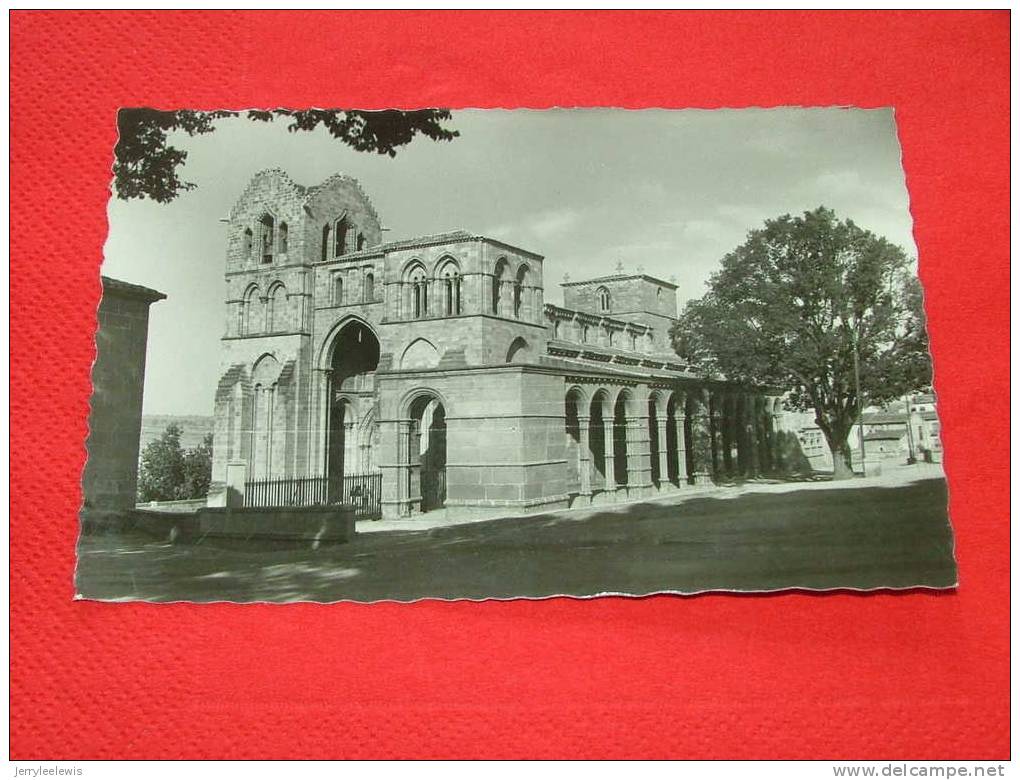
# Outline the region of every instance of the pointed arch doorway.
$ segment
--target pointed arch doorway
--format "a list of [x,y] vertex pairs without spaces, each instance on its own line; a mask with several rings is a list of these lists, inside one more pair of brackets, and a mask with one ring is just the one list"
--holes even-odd
[[410,413],[412,423],[411,452],[418,456],[418,467],[419,493],[421,497],[421,512],[427,512],[445,507],[447,493],[446,478],[447,444],[446,411],[441,401],[434,396],[426,395],[418,398],[411,404]]
[[376,396],[375,375],[379,359],[379,342],[372,330],[363,323],[355,321],[344,326],[335,336],[331,354],[325,462],[327,503],[354,504],[357,516],[367,517],[379,516],[382,477],[375,462],[377,431],[375,419]]

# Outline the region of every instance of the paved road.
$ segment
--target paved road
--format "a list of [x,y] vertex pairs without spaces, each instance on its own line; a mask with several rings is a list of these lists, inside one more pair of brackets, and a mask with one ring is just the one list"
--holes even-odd
[[848,484],[748,486],[711,495],[416,530],[396,530],[360,535],[353,543],[314,550],[208,540],[197,546],[171,545],[139,534],[84,536],[80,546],[78,589],[85,598],[212,601],[373,600],[390,599],[584,596],[606,593],[646,594],[663,591],[692,592],[716,589],[749,591],[796,587],[808,588],[945,587],[956,583],[952,536],[946,513],[947,494],[944,480],[936,478],[912,482],[871,480]]

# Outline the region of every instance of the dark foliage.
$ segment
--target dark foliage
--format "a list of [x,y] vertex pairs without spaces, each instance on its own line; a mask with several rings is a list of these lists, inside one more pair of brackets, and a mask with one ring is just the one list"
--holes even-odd
[[[671,335],[679,355],[710,374],[749,384],[771,385],[788,390],[787,404],[798,410],[812,409],[833,454],[837,477],[849,475],[848,434],[865,404],[880,404],[931,384],[931,371],[920,286],[902,249],[848,221],[839,221],[833,211],[821,207],[800,217],[782,216],[749,233],[746,242],[724,257],[721,269],[710,278],[708,294],[689,303]],[[855,352],[859,360],[861,393],[858,397],[854,373]]]
[[176,423],[170,423],[159,439],[148,444],[142,455],[138,481],[138,498],[139,502],[181,500],[201,498],[207,496],[211,475],[213,434],[207,434],[200,445],[186,451],[182,449],[180,441],[181,429]]
[[210,133],[216,129],[217,121],[245,116],[251,121],[270,122],[285,117],[290,132],[309,131],[322,127],[334,138],[358,151],[395,156],[398,149],[408,144],[419,134],[434,141],[448,141],[458,136],[458,131],[446,129],[442,124],[452,118],[449,111],[441,109],[367,111],[328,109],[291,110],[287,109],[235,111],[196,111],[192,110],[160,111],[148,108],[121,109],[118,115],[118,142],[115,148],[114,185],[116,196],[121,200],[151,199],[161,203],[171,202],[182,192],[194,189],[195,185],[180,178],[179,169],[186,163],[187,153],[168,144],[168,134],[177,131],[192,136]]

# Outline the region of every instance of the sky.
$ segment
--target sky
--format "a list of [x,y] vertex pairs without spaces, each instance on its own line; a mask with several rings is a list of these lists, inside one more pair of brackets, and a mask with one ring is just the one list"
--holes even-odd
[[337,171],[357,177],[381,217],[387,241],[459,229],[483,234],[544,255],[545,301],[561,303],[560,281],[613,273],[618,265],[678,283],[678,305],[704,294],[706,282],[724,256],[766,219],[824,206],[899,245],[916,258],[907,193],[892,109],[786,109],[712,110],[456,110],[448,125],[462,134],[449,143],[418,138],[392,158],[354,151],[320,131],[289,133],[283,120],[268,124],[239,119],[221,120],[214,133],[193,138],[175,133],[170,143],[189,153],[181,177],[198,185],[169,204],[111,199],[103,274],[163,291],[169,297],[151,307],[144,403],[145,414],[211,414],[224,321],[224,268],[228,225],[221,222],[252,176],[263,168],[280,167],[298,183],[313,186]]

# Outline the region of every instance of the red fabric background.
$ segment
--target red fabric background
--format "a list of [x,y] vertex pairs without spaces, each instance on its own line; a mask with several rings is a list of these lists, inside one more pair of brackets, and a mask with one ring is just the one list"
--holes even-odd
[[[556,13],[62,13],[14,12],[11,25],[11,752],[13,758],[222,757],[777,757],[1000,758],[1008,756],[1009,22],[1008,12]],[[72,578],[93,339],[117,107],[224,107],[328,105],[369,107],[736,106],[800,105],[896,106],[928,307],[962,581],[956,593],[661,597],[633,600],[277,606],[111,605],[72,602]]]

